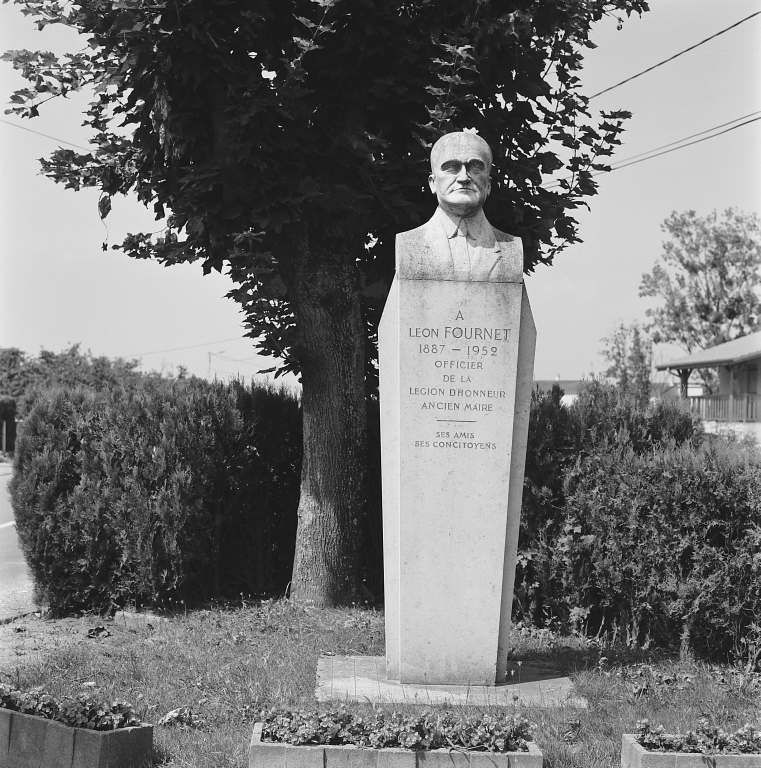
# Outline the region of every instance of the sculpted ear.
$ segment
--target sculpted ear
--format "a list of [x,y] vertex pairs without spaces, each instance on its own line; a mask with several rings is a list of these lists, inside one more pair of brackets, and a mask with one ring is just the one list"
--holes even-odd
[[428,178],[429,186],[431,192],[435,194],[436,192],[435,177],[433,173],[431,173]]

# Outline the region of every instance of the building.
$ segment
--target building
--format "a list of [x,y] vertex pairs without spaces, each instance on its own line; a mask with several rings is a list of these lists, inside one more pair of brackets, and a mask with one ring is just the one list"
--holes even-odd
[[538,388],[543,391],[550,392],[554,384],[559,384],[564,393],[561,399],[561,404],[566,406],[575,401],[578,396],[580,386],[582,382],[579,380],[562,380],[558,377],[553,380],[534,380],[533,385],[534,389]]
[[715,394],[689,397],[691,404],[698,412],[706,423],[707,430],[729,427],[761,438],[761,399],[758,374],[761,370],[761,332],[757,332],[656,366],[656,370],[667,370],[679,376],[682,396],[687,398],[690,374],[697,368],[718,368],[719,392]]

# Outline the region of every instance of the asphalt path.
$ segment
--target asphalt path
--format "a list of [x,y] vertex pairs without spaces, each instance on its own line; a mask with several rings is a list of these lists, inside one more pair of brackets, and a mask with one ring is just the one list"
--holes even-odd
[[0,463],[0,621],[33,609],[32,597],[32,584],[25,561],[19,548],[13,512],[8,493],[8,485],[12,472],[10,465]]

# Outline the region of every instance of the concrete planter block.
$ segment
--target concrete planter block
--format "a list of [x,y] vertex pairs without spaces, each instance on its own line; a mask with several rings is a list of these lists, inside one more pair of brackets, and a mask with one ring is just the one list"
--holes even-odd
[[443,749],[426,751],[415,751],[396,748],[378,749],[362,749],[352,746],[299,746],[261,742],[262,723],[257,723],[252,734],[249,753],[249,768],[497,768],[542,768],[544,758],[541,751],[532,741],[527,752],[492,753],[486,752],[460,752]]
[[622,734],[622,741],[621,764],[622,768],[759,768],[761,764],[761,754],[727,755],[708,755],[700,753],[662,752],[650,752],[637,742],[635,734]]
[[111,731],[95,731],[67,726],[41,717],[0,709],[0,768],[148,768],[152,761],[152,743],[153,729],[151,724]]

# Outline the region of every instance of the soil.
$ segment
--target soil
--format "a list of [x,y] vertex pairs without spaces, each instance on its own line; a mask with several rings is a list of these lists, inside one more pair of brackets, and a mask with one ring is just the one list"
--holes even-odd
[[26,665],[60,648],[73,643],[96,643],[106,649],[110,646],[118,646],[128,642],[134,642],[134,630],[136,626],[144,627],[151,622],[155,624],[168,620],[147,614],[120,612],[113,619],[90,615],[57,619],[46,619],[39,611],[12,620],[0,625],[0,680],[17,665]]

